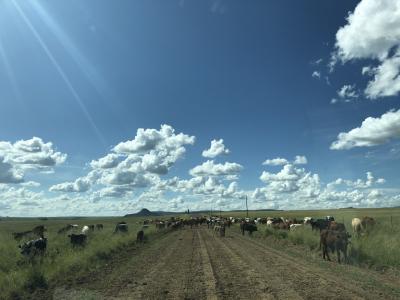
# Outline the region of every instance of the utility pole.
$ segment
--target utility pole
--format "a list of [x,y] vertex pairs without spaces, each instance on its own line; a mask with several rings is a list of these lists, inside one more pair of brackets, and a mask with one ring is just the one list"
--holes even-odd
[[246,216],[248,219],[248,207],[247,196],[247,194],[245,198],[246,204]]

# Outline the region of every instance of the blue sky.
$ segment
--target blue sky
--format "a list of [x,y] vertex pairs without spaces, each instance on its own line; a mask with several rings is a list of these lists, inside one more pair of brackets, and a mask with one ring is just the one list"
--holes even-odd
[[[176,210],[209,208],[211,204],[225,209],[241,208],[246,194],[253,208],[316,208],[354,206],[364,207],[400,205],[400,180],[398,176],[400,152],[400,77],[400,6],[390,0],[334,1],[233,1],[221,0],[199,1],[192,0],[170,1],[11,1],[0,2],[0,215],[71,215],[78,214],[107,215],[122,214],[142,208]],[[89,163],[107,156],[109,166]],[[202,155],[213,139],[215,143],[210,155]],[[298,165],[295,156],[305,156]],[[138,128],[148,129],[139,134]]]

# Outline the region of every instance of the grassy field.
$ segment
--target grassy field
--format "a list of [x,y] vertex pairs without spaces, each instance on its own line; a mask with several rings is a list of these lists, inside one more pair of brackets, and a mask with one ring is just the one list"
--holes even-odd
[[[100,268],[117,253],[129,245],[135,243],[137,231],[142,227],[143,218],[81,218],[71,219],[51,218],[47,220],[31,219],[1,219],[0,224],[0,299],[22,298],[32,291],[38,288],[43,288],[52,283],[61,281],[65,277],[78,276],[96,268]],[[342,210],[298,211],[249,211],[249,217],[282,216],[288,218],[301,218],[306,216],[321,217],[328,215],[334,216],[337,221],[345,223],[347,229],[351,232],[351,219],[355,217],[371,216],[377,220],[378,224],[372,232],[359,238],[352,237],[349,251],[351,264],[382,268],[387,267],[400,269],[400,209],[344,209]],[[259,226],[259,231],[255,233],[254,237],[267,238],[270,243],[291,243],[305,247],[317,256],[319,244],[319,233],[312,232],[310,228],[306,228],[292,232],[271,230],[264,226]],[[48,239],[48,246],[45,256],[32,262],[22,256],[19,251],[18,245],[22,243],[14,240],[11,233],[30,230],[34,227],[43,224],[48,230],[45,235]],[[71,247],[67,234],[57,234],[58,230],[67,224],[75,224],[84,225],[102,223],[105,230],[93,232],[88,236],[87,246],[79,250]],[[129,234],[113,234],[114,226],[120,221],[127,221],[129,228]],[[145,236],[150,237],[156,234],[155,225],[145,229]],[[245,216],[246,212],[221,212],[225,216]]]
[[[290,218],[302,218],[308,216],[316,218],[329,215],[334,216],[337,221],[345,224],[347,230],[352,236],[349,248],[349,263],[363,266],[372,267],[379,269],[386,268],[400,268],[400,208],[384,208],[380,209],[350,209],[307,211],[249,211],[249,217],[260,217],[271,216]],[[304,245],[312,251],[317,251],[319,248],[319,232],[312,232],[310,226],[303,228],[299,228],[295,231],[284,231],[271,229],[264,226],[259,226],[259,230],[254,237],[271,237],[276,240],[286,240],[298,245]],[[357,237],[352,233],[351,220],[356,217],[361,218],[364,216],[369,216],[374,218],[377,222],[375,228],[368,234]],[[245,216],[246,214],[242,212],[238,213],[229,213],[227,212],[222,215],[237,216]],[[336,259],[334,254],[331,258]]]
[[[90,218],[68,219],[55,219],[41,220],[33,219],[3,219],[0,223],[0,299],[19,298],[38,288],[45,288],[49,282],[56,281],[69,274],[77,276],[105,263],[113,254],[129,244],[135,242],[137,232],[142,226],[142,219],[138,218]],[[47,251],[43,258],[30,261],[22,256],[18,247],[22,242],[15,241],[12,236],[12,232],[19,232],[29,230],[38,225],[44,224],[48,230],[45,235],[48,239]],[[57,234],[58,230],[67,224],[87,225],[101,223],[105,226],[101,232],[96,230],[88,235],[87,245],[83,248],[72,248],[67,234]],[[120,221],[127,221],[130,231],[126,234],[113,234],[114,225]],[[152,235],[155,230],[153,225],[145,230],[145,236]]]

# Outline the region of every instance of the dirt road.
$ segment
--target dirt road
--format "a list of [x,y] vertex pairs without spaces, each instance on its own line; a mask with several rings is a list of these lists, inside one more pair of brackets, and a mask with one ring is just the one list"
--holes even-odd
[[350,266],[318,261],[307,261],[300,256],[290,255],[284,250],[280,251],[270,246],[263,240],[240,235],[237,228],[227,230],[226,237],[221,238],[205,227],[176,230],[144,245],[119,261],[109,265],[107,269],[84,280],[79,286],[62,287],[55,290],[54,299],[230,299],[400,299],[400,279],[387,278],[374,272]]

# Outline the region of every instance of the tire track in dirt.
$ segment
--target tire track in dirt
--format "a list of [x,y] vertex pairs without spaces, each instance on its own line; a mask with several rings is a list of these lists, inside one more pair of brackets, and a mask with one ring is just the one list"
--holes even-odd
[[210,257],[210,261],[213,269],[216,280],[217,294],[219,299],[272,299],[274,298],[270,291],[271,287],[267,285],[258,273],[254,272],[252,268],[245,264],[242,259],[218,244],[220,237],[213,235],[208,229],[200,229],[199,233],[205,241],[205,246]]
[[193,295],[196,295],[196,299],[202,296],[202,289],[197,288],[197,284],[201,284],[202,280],[194,280],[199,277],[198,272],[194,269],[198,264],[194,262],[194,256],[198,262],[197,255],[193,252],[195,240],[192,230],[177,230],[175,236],[169,239],[170,242],[163,251],[159,251],[159,256],[141,265],[145,270],[143,278],[140,280],[138,285],[125,288],[122,292],[117,296],[122,299],[195,299]]
[[[108,266],[87,277],[85,282],[77,287],[76,285],[61,288],[59,299],[85,299],[84,295],[91,295],[98,299],[213,299],[378,299],[396,299],[396,289],[390,290],[372,284],[365,278],[350,278],[340,273],[342,266],[332,265],[331,269],[320,265],[320,261],[308,261],[299,253],[298,257],[273,248],[259,239],[243,236],[234,228],[228,230],[225,238],[221,237],[205,227],[201,227],[190,229],[186,228],[168,232],[149,242],[126,251],[112,260]],[[363,288],[367,283],[369,288]]]
[[197,235],[199,240],[199,252],[201,257],[203,273],[204,275],[206,299],[209,300],[213,300],[217,299],[216,286],[216,281],[213,268],[212,269],[212,265],[210,261],[209,253],[208,253],[203,240],[201,236],[199,231],[197,231]]
[[[238,233],[233,233],[232,236],[236,239],[241,241],[241,244],[247,244],[246,253],[249,253],[249,259],[254,261],[253,263],[259,266],[263,265],[272,267],[280,271],[282,275],[282,280],[295,289],[305,298],[312,299],[322,299],[326,298],[333,299],[374,299],[382,297],[382,293],[376,290],[366,290],[362,287],[362,283],[352,280],[345,279],[343,276],[333,276],[330,272],[319,267],[311,263],[308,264],[300,259],[296,259],[282,252],[272,248],[265,244],[252,238],[245,237]],[[243,249],[237,247],[237,243],[233,244],[228,242],[236,251],[243,251]],[[395,296],[387,296],[387,299],[395,299]]]

